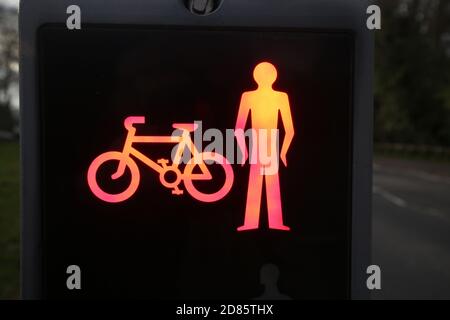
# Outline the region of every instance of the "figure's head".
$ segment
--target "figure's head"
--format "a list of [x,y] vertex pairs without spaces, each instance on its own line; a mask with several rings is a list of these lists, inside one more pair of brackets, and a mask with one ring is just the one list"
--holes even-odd
[[270,63],[266,62],[261,62],[263,63],[260,63],[255,67],[253,75],[255,80],[260,87],[271,87],[274,82],[276,81],[277,77],[277,71],[275,67],[275,66]]

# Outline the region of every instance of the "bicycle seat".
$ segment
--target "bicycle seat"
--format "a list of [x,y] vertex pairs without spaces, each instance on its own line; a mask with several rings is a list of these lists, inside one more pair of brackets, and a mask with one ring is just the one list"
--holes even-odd
[[194,123],[175,123],[171,126],[175,129],[185,130],[189,132],[191,132],[195,131],[198,127],[198,125]]

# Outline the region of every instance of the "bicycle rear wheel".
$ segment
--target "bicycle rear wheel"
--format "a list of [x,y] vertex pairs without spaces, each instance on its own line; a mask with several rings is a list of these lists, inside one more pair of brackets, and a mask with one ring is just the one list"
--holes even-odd
[[[191,178],[193,169],[197,166],[196,165],[193,158],[190,163],[186,165],[184,172],[184,184],[186,189],[192,197],[200,201],[205,202],[214,202],[220,200],[228,194],[232,187],[234,179],[234,175],[233,170],[231,165],[226,158],[221,155],[217,153],[211,152],[204,152],[199,155],[201,159],[205,162],[210,161],[214,162],[221,166],[224,171],[225,175],[225,181],[222,187],[218,191],[211,193],[206,193],[198,190],[195,186],[193,182],[194,180]],[[211,179],[214,180],[214,175]]]

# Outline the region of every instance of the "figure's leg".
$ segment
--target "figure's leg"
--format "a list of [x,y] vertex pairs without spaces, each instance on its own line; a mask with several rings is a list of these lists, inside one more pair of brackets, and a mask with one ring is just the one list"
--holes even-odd
[[259,225],[260,208],[262,191],[262,187],[263,177],[260,172],[260,165],[251,165],[250,168],[249,182],[248,187],[246,208],[244,225],[238,228],[238,231],[242,231],[246,230],[257,229]]
[[282,207],[280,189],[279,181],[279,177],[278,172],[277,174],[264,176],[265,178],[266,190],[267,200],[268,216],[269,228],[273,229],[284,230],[288,231],[290,228],[284,225],[283,222]]

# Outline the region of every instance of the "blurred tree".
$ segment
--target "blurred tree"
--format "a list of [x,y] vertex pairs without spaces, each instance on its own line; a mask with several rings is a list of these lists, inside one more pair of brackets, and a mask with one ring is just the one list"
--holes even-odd
[[450,70],[449,43],[444,40],[450,36],[450,0],[378,0],[379,4],[382,9],[383,21],[383,29],[376,33],[375,78],[375,136],[376,142],[391,142],[438,145],[450,146]]
[[17,19],[17,12],[13,9],[7,8],[0,6],[0,131],[6,131],[11,132],[14,128],[15,124],[15,120],[12,113],[12,98],[11,89],[18,81],[18,71],[19,61],[18,42]]

